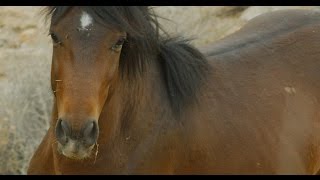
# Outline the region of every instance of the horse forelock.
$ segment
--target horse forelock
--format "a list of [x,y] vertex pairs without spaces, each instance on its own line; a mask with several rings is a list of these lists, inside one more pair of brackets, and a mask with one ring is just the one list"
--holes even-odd
[[[160,62],[162,74],[165,82],[163,82],[167,89],[168,98],[173,109],[173,113],[179,113],[184,106],[196,98],[197,91],[205,78],[205,73],[208,68],[207,62],[200,52],[181,38],[168,38],[167,33],[162,29],[157,20],[158,16],[154,13],[150,7],[128,6],[118,7],[120,6],[80,6],[81,12],[85,12],[91,17],[83,19],[84,26],[93,21],[97,23],[123,31],[127,33],[127,41],[123,46],[120,58],[119,67],[120,76],[124,79],[135,80],[136,77],[142,77],[148,65],[156,61]],[[60,7],[47,7],[47,15],[51,17],[51,23],[55,23],[71,8],[62,6]],[[162,30],[162,35],[159,34]]]

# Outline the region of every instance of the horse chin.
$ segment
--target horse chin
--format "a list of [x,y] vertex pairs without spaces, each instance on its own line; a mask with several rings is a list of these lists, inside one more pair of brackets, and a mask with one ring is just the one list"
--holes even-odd
[[93,153],[92,152],[94,151],[92,151],[95,145],[93,145],[89,147],[85,148],[86,147],[78,146],[75,150],[74,146],[66,144],[67,145],[63,145],[59,143],[58,144],[58,152],[62,155],[69,159],[76,160],[82,160],[87,159],[91,157]]

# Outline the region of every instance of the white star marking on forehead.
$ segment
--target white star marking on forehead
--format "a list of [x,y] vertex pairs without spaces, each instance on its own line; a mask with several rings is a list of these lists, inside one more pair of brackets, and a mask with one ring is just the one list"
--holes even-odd
[[89,14],[83,11],[80,19],[81,25],[81,29],[83,29],[88,30],[88,29],[87,27],[93,23],[92,18]]

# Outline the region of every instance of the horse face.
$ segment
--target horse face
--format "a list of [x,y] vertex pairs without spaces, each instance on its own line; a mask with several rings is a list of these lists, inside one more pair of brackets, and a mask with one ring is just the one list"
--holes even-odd
[[55,94],[58,114],[55,131],[58,144],[58,150],[64,155],[69,158],[76,159],[82,159],[90,157],[91,152],[98,139],[99,132],[98,119],[104,104],[108,96],[109,87],[118,77],[118,66],[122,45],[126,37],[126,33],[111,29],[107,29],[104,25],[96,23],[91,15],[84,11],[78,8],[73,8],[67,12],[55,23],[51,23],[50,33],[53,43],[53,51],[51,75],[52,88]]

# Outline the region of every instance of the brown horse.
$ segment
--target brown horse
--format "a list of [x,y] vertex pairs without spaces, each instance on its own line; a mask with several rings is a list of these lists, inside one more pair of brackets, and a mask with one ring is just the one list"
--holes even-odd
[[279,11],[257,17],[237,32],[213,44],[201,53],[181,38],[171,38],[159,28],[156,15],[147,7],[48,7],[48,14],[51,19],[50,35],[53,41],[53,51],[51,81],[55,98],[51,126],[31,160],[27,174],[316,174],[320,168],[320,13],[302,10]]

